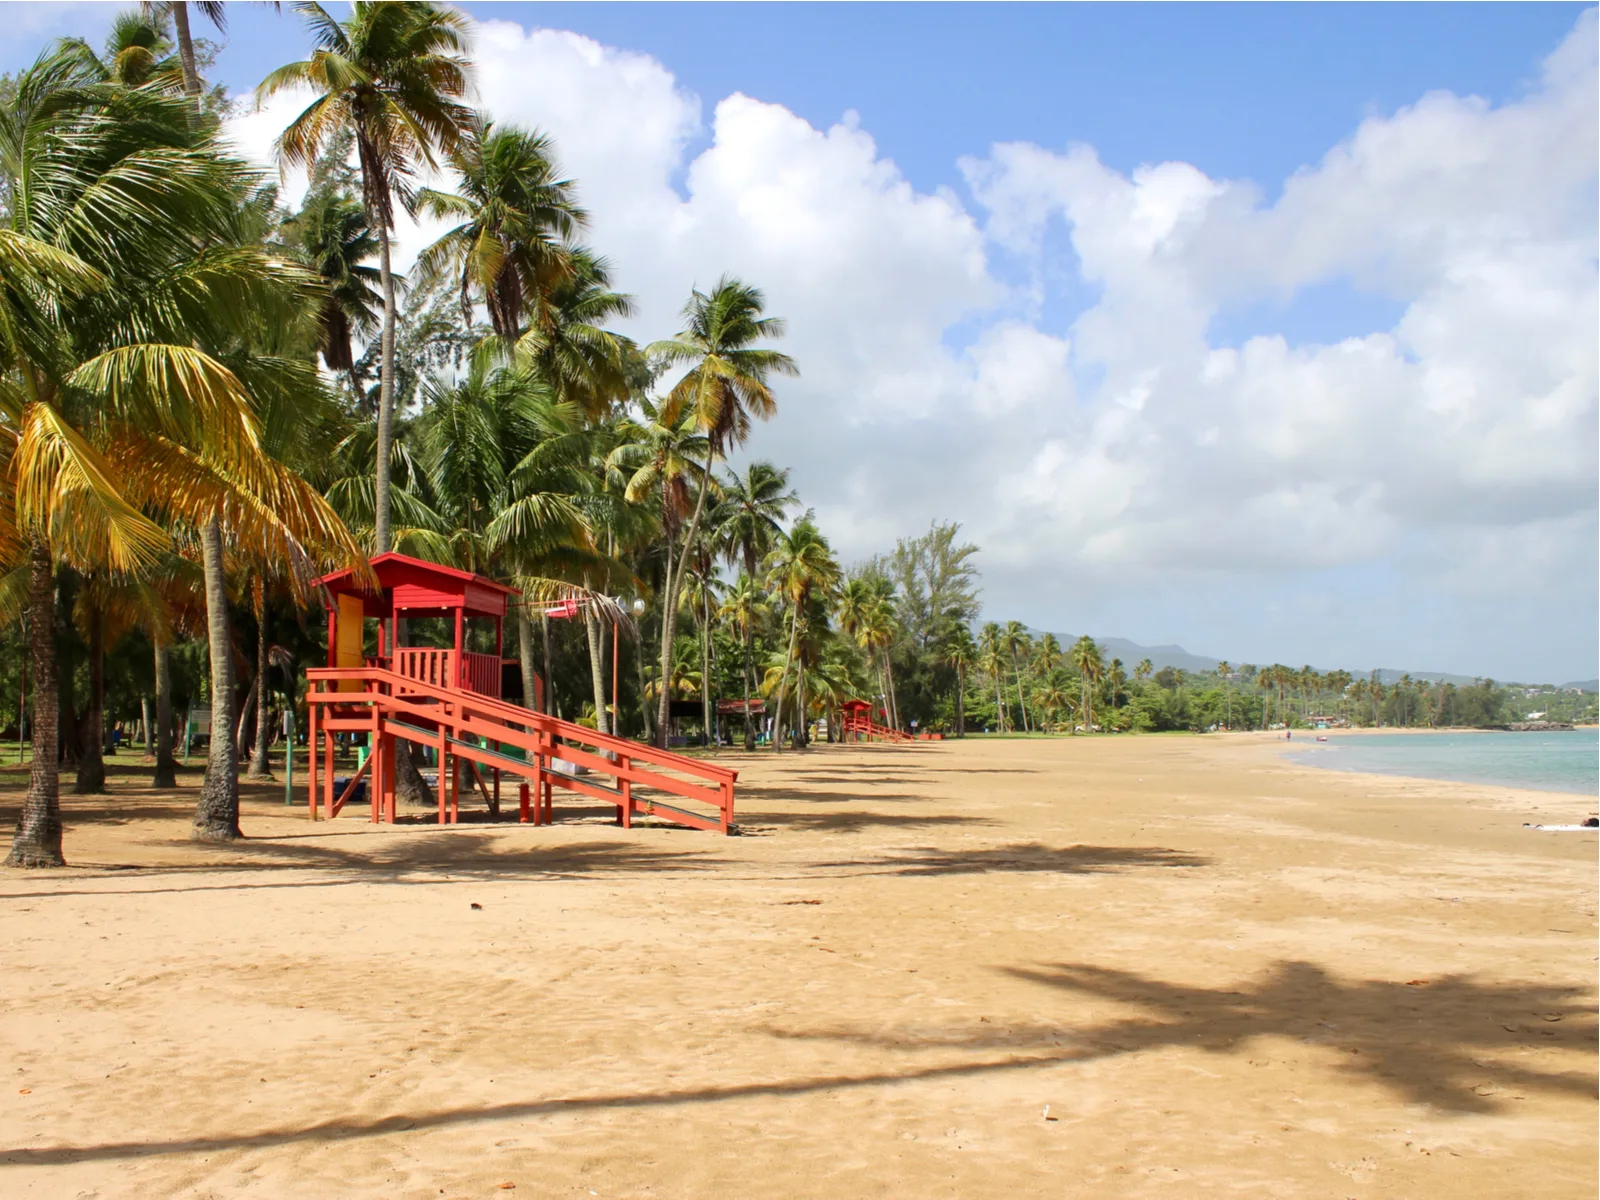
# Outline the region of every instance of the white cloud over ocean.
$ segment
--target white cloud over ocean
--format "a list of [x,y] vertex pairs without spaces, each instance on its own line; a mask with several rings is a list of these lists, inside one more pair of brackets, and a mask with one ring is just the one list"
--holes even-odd
[[[549,130],[594,219],[593,239],[640,302],[639,337],[670,333],[688,289],[730,271],[764,288],[804,374],[781,385],[782,416],[756,434],[751,452],[794,467],[796,483],[846,557],[882,550],[935,517],[959,520],[980,545],[990,608],[1043,627],[1185,642],[1195,651],[1332,664],[1586,675],[1595,658],[1597,430],[1597,97],[1595,13],[1587,12],[1519,99],[1500,105],[1440,92],[1366,121],[1289,180],[1216,180],[1189,163],[1158,163],[1125,174],[1102,164],[1092,147],[1002,143],[961,165],[968,192],[917,192],[851,114],[820,130],[782,107],[734,94],[706,109],[659,61],[574,34],[490,21],[477,26],[478,102],[497,119]],[[1226,342],[1213,331],[1228,314],[1285,304],[1330,285],[1383,298],[1373,328],[1321,343],[1285,337],[1263,316],[1259,336]],[[294,104],[236,121],[239,143],[263,156]]]

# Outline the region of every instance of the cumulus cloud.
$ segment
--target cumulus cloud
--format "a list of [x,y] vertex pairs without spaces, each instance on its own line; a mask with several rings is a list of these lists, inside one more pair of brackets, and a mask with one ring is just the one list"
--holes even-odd
[[[548,130],[594,219],[593,237],[641,308],[630,332],[647,339],[673,331],[688,291],[730,272],[762,287],[805,374],[781,385],[782,415],[755,436],[751,451],[787,464],[846,556],[877,552],[936,517],[959,519],[982,548],[991,604],[1050,628],[1098,627],[1145,638],[1233,638],[1247,625],[1154,623],[1147,597],[1192,576],[1197,594],[1288,592],[1338,571],[1381,575],[1396,614],[1421,592],[1449,586],[1469,605],[1504,584],[1493,554],[1522,572],[1521,586],[1567,597],[1560,635],[1546,631],[1548,658],[1560,637],[1592,657],[1596,519],[1596,54],[1592,11],[1552,55],[1526,97],[1500,105],[1439,92],[1366,122],[1287,182],[1214,179],[1186,162],[1113,171],[1090,148],[1005,144],[960,165],[971,197],[916,191],[851,113],[820,129],[780,106],[739,94],[718,99],[709,113],[658,60],[570,33],[489,20],[477,28],[478,100],[495,118]],[[1234,346],[1213,335],[1219,318],[1264,302],[1284,303],[1329,283],[1381,296],[1403,315],[1325,344],[1290,339],[1270,327]],[[260,155],[282,123],[278,109],[235,123],[238,141]],[[1091,301],[1061,326],[1042,321],[1065,282]],[[415,256],[425,233],[402,229],[399,262]],[[1405,643],[1392,637],[1371,652],[1397,654]],[[1231,657],[1268,652],[1222,644]]]
[[[1596,89],[1593,12],[1549,61],[1532,95],[1502,107],[1437,92],[1390,116],[1371,118],[1265,205],[1253,184],[1211,180],[1187,164],[1162,164],[1122,175],[1100,164],[1092,149],[1005,145],[964,167],[994,240],[1014,254],[1042,256],[1050,221],[1065,220],[1083,276],[1103,292],[1072,326],[1074,361],[1100,369],[1105,378],[1076,427],[1045,441],[1009,483],[996,523],[1000,537],[1037,545],[1044,529],[1058,555],[1089,570],[1140,573],[1185,567],[1316,568],[1378,562],[1419,533],[1453,545],[1493,530],[1492,544],[1520,544],[1521,586],[1538,588],[1593,574],[1596,470]],[[1236,348],[1211,345],[1207,332],[1221,311],[1340,279],[1405,302],[1398,325],[1327,345],[1293,344],[1268,332]],[[1449,571],[1449,587],[1496,586],[1495,573]]]

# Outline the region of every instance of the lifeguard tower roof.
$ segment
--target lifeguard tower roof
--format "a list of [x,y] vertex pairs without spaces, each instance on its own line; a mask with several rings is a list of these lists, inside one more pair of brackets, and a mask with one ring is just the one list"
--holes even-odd
[[484,576],[390,551],[369,560],[380,587],[375,593],[354,571],[346,570],[323,576],[317,582],[327,590],[326,608],[349,607],[340,597],[359,598],[365,618],[447,616],[459,610],[466,616],[504,617],[509,598],[521,595],[518,590]]
[[[509,598],[521,596],[517,590],[486,577],[390,551],[369,560],[379,586],[375,592],[368,582],[347,569],[321,578],[328,618],[328,667],[333,668],[379,667],[415,679],[497,696],[502,694],[503,625]],[[408,619],[431,617],[453,618],[453,642],[450,649],[388,644],[391,632],[401,635],[398,619],[394,631],[384,628],[389,618]],[[466,649],[466,621],[477,616],[494,621],[494,654],[472,653]],[[370,658],[364,654],[364,621],[368,618],[378,618],[377,654]],[[355,690],[361,685],[347,682],[339,686]]]

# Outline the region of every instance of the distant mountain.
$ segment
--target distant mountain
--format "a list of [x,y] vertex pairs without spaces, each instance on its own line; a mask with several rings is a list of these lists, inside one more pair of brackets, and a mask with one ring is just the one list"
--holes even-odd
[[[1107,659],[1120,658],[1130,673],[1141,659],[1148,658],[1156,670],[1171,667],[1193,673],[1213,673],[1221,660],[1191,653],[1177,645],[1143,646],[1123,638],[1106,637],[1095,639],[1103,648]],[[1064,646],[1070,644],[1066,639],[1061,639]]]
[[[1171,667],[1192,673],[1214,673],[1221,659],[1192,653],[1177,644],[1145,646],[1124,638],[1096,636],[1095,640],[1102,648],[1106,659],[1119,658],[1130,673],[1140,660],[1148,658],[1156,670]],[[1454,684],[1459,687],[1474,684],[1479,677],[1445,672],[1379,668],[1378,675],[1381,683],[1390,686],[1409,674],[1413,681]],[[1600,692],[1600,679],[1561,684],[1562,688],[1579,690],[1592,693]],[[1057,633],[1056,637],[1065,648],[1080,636]],[[1370,671],[1351,671],[1356,678],[1366,678]],[[1230,665],[1236,669],[1245,660],[1230,660]],[[1029,629],[1030,635],[1036,638],[1044,631]],[[1497,680],[1501,685],[1512,686],[1512,681]],[[1317,667],[1318,672],[1332,669]]]
[[[1141,659],[1148,658],[1157,671],[1168,666],[1194,673],[1214,672],[1220,660],[1190,653],[1178,645],[1144,646],[1123,638],[1098,636],[1094,639],[1101,647],[1107,660],[1119,657],[1130,674]],[[1080,635],[1055,634],[1063,647],[1069,646]],[[1029,634],[1036,638],[1044,632],[1030,629]]]
[[[1476,683],[1478,677],[1434,671],[1408,671],[1393,669],[1378,669],[1379,682],[1388,685],[1399,682],[1404,676],[1409,674],[1413,681],[1427,681],[1435,683],[1450,683],[1459,686],[1468,686]],[[1363,677],[1368,673],[1354,672],[1352,673]]]

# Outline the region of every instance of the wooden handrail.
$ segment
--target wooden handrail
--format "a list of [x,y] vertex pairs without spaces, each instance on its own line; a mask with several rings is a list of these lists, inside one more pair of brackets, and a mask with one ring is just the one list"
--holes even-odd
[[[628,739],[606,734],[484,694],[455,689],[457,693],[451,700],[485,712],[502,720],[527,725],[549,726],[556,736],[607,749],[614,749],[658,764],[720,780],[737,781],[738,771]],[[307,672],[308,679],[365,679],[375,675],[395,675],[380,668],[313,668]],[[409,677],[398,677],[391,681],[402,685],[418,681]]]
[[[712,806],[721,812],[720,822],[662,804],[662,808],[701,827],[731,831],[737,771],[611,735],[524,708],[475,690],[445,685],[381,667],[315,668],[308,670],[307,702],[330,711],[312,723],[327,732],[382,726],[382,717],[424,722],[438,728],[441,747],[451,736],[481,738],[515,747],[530,757],[530,771],[549,785],[589,793],[598,786],[547,768],[552,759],[572,763],[617,779],[622,824],[629,825],[634,809],[649,810],[650,797],[634,798],[635,784]],[[343,681],[363,683],[363,692],[322,690]],[[452,651],[431,650],[428,665],[447,663]],[[370,711],[372,717],[339,716],[339,708]],[[682,780],[658,773],[662,767],[693,777]]]

